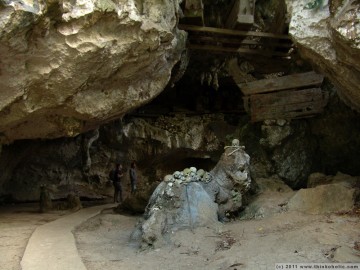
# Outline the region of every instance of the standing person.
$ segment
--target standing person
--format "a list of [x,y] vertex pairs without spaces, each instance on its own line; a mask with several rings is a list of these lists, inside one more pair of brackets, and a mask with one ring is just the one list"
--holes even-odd
[[124,201],[123,200],[122,195],[121,179],[123,176],[122,165],[119,163],[117,163],[114,170],[112,172],[112,178],[114,189],[114,203],[117,202],[119,202],[119,196],[120,198],[120,202]]
[[136,190],[137,175],[136,174],[136,165],[135,161],[132,161],[131,166],[129,172],[130,176],[131,188],[131,194],[134,194]]

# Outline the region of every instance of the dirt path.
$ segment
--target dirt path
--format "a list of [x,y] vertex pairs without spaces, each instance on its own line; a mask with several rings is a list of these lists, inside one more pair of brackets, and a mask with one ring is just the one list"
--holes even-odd
[[317,215],[307,215],[296,212],[286,212],[261,220],[240,221],[224,224],[215,230],[207,228],[200,228],[192,232],[190,230],[182,231],[173,234],[168,245],[158,249],[140,252],[133,244],[128,241],[138,217],[119,215],[108,211],[90,220],[78,228],[75,234],[79,251],[88,270],[94,270],[105,269],[109,270],[126,269],[162,269],[166,270],[181,269],[247,269],[251,270],[274,269],[275,263],[286,262],[331,262],[335,261],[344,262],[348,260],[360,262],[359,251],[354,249],[356,242],[360,242],[360,221],[358,216],[336,215],[321,216]]
[[35,229],[39,226],[59,218],[69,213],[69,211],[53,211],[40,214],[38,211],[38,204],[21,204],[1,206],[0,211],[0,270],[21,270],[20,262],[25,250],[28,240]]

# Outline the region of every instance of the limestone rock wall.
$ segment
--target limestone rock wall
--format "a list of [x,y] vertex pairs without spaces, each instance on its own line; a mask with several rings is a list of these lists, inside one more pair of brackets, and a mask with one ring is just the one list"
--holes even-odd
[[[359,113],[351,110],[340,101],[336,95],[331,95],[329,105],[323,115],[315,118],[296,120],[290,122],[281,120],[250,124],[247,116],[240,117],[236,123],[230,115],[212,114],[192,116],[180,115],[154,118],[150,117],[126,117],[101,127],[97,139],[97,132],[88,132],[75,137],[50,140],[27,140],[17,141],[10,145],[3,146],[0,158],[0,203],[7,194],[20,201],[38,199],[41,184],[52,188],[54,198],[65,198],[69,192],[74,192],[83,197],[95,199],[112,195],[112,186],[107,185],[109,171],[119,160],[128,170],[131,160],[137,160],[139,180],[138,188],[141,193],[141,205],[144,205],[154,188],[167,174],[193,166],[210,171],[219,160],[225,146],[230,145],[233,138],[240,138],[240,145],[245,145],[245,151],[251,156],[250,171],[255,184],[259,178],[278,178],[294,189],[306,187],[309,174],[316,172],[335,174],[339,171],[353,176],[360,175],[358,160],[360,145],[359,135],[360,131]],[[124,192],[125,198],[130,188],[128,171],[126,171],[124,179]]]
[[222,116],[198,117],[177,117],[160,118],[156,120],[136,118],[125,119],[124,122],[116,121],[99,129],[99,138],[89,145],[89,140],[95,137],[91,130],[74,138],[65,138],[50,140],[23,140],[4,146],[0,159],[0,201],[8,195],[17,201],[31,201],[39,199],[40,186],[45,185],[50,189],[54,200],[66,198],[67,194],[73,192],[84,198],[99,199],[112,196],[113,188],[108,185],[108,174],[116,162],[121,162],[126,170],[123,181],[124,196],[126,196],[130,190],[128,170],[132,160],[136,160],[138,165],[139,189],[144,192],[153,185],[165,175],[175,170],[195,163],[209,169],[217,162],[223,148],[226,135],[231,134],[231,127],[223,122]]
[[360,26],[359,22],[360,18],[360,6],[358,1],[354,0],[339,1],[331,0],[300,0],[298,1],[286,0],[288,12],[291,17],[289,32],[299,51],[301,56],[306,59],[316,67],[320,72],[326,76],[337,86],[339,95],[346,104],[360,112]]
[[176,29],[179,0],[164,1],[156,0],[147,1],[125,0],[110,1],[106,0],[25,0],[17,1],[7,0],[0,3],[0,143],[6,143],[19,139],[42,138],[54,138],[64,136],[73,136],[123,115],[130,110],[146,103],[160,93],[170,80],[172,67],[178,62],[185,45],[186,33]]

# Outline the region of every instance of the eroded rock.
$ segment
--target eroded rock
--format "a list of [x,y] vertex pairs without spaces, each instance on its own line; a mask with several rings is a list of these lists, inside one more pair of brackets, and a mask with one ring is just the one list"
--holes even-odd
[[326,185],[321,185],[314,188],[302,189],[297,192],[289,201],[288,206],[289,210],[296,210],[312,214],[321,214],[339,212],[344,212],[352,210],[355,203],[356,193],[356,189],[352,188],[346,187],[342,184],[330,184]]
[[[293,39],[301,56],[315,65],[337,86],[339,95],[345,103],[360,112],[360,93],[359,89],[360,81],[360,24],[358,23],[360,16],[360,7],[357,0],[343,1],[337,1],[333,0],[325,1],[314,1],[304,0],[296,1],[286,0],[288,12],[291,17],[289,32]],[[308,5],[313,2],[317,5]]]
[[17,139],[42,138],[52,138],[64,136],[74,136],[124,114],[129,111],[146,103],[161,92],[170,80],[172,68],[178,62],[185,47],[186,33],[176,29],[179,1],[152,1],[148,2],[92,0],[88,1],[4,1],[0,8],[0,52],[1,56],[0,71],[0,143],[7,143]]
[[182,228],[194,229],[196,227],[214,227],[218,223],[218,219],[224,220],[229,213],[238,211],[242,205],[242,195],[246,193],[250,188],[251,180],[249,170],[250,158],[239,144],[238,140],[234,140],[231,146],[225,147],[225,151],[214,169],[209,172],[200,172],[202,177],[198,176],[196,167],[185,168],[182,172],[178,171],[164,177],[164,181],[157,187],[152,195],[146,208],[143,221],[139,223],[132,236],[133,239],[141,242],[146,245],[157,246],[161,245],[166,237],[170,233]]

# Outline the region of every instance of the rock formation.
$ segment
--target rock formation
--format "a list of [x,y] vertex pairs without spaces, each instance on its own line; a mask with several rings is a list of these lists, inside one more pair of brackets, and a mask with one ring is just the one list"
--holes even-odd
[[93,129],[109,120],[121,117],[127,112],[146,103],[160,93],[170,80],[173,66],[178,62],[185,47],[186,33],[177,29],[179,1],[133,1],[81,0],[73,1],[65,0],[53,1],[23,0],[19,1],[8,0],[0,2],[0,52],[1,56],[0,71],[0,143],[8,143],[17,139],[42,138],[52,138],[64,136],[73,136],[85,131]]
[[351,211],[353,209],[355,202],[357,190],[355,188],[351,188],[341,183],[337,183],[333,184],[321,185],[313,188],[301,189],[289,200],[288,205],[289,210],[294,210],[301,211],[312,214],[320,214]]
[[341,1],[332,0],[328,1],[316,0],[303,0],[295,1],[287,0],[288,13],[291,17],[289,32],[299,51],[301,56],[313,64],[337,86],[339,95],[347,105],[360,112],[360,92],[359,88],[360,82],[360,24],[358,23],[360,18],[360,7],[359,2],[355,0]]
[[145,211],[144,219],[136,228],[131,237],[135,240],[141,240],[143,244],[148,245],[156,246],[160,245],[170,232],[183,228],[188,228],[192,229],[203,226],[212,227],[217,223],[218,219],[224,220],[228,214],[238,211],[242,205],[242,197],[250,188],[251,181],[250,177],[249,168],[250,158],[239,144],[239,140],[235,139],[232,146],[225,147],[225,151],[216,166],[210,172],[206,172],[202,169],[198,170],[194,167],[184,169],[182,172],[177,171],[172,175],[168,175],[164,177],[164,181],[156,188],[150,199]]

